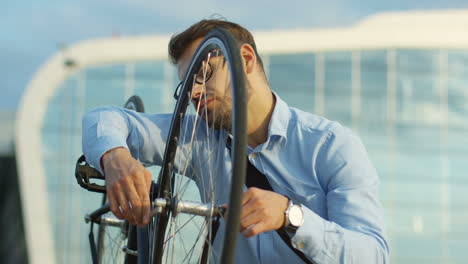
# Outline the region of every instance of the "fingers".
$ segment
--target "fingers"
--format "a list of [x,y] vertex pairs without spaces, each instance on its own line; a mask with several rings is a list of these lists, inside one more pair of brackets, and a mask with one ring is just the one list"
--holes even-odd
[[132,225],[138,225],[143,226],[149,223],[150,204],[149,193],[146,187],[146,183],[142,184],[140,183],[132,184],[134,183],[129,183],[125,185],[125,189],[123,192],[122,188],[115,187],[111,189],[108,193],[108,197],[110,205],[111,210],[117,218],[124,219],[128,220]]
[[110,207],[111,210],[116,217],[120,219],[124,219],[125,218],[119,208],[119,204],[117,199],[115,196],[114,192],[109,188],[108,187],[107,195]]
[[151,183],[151,174],[145,167],[144,170],[143,175],[141,175],[142,180],[134,181],[135,192],[131,194],[137,195],[132,197],[131,201],[133,206],[133,200],[138,206],[137,221],[140,226],[147,225],[149,223],[150,213],[150,205],[149,191]]
[[130,156],[127,150],[122,150],[116,149],[116,151],[109,152],[109,154],[104,161],[105,175],[106,179],[107,193],[111,210],[117,218],[128,220],[132,225],[138,225],[143,226],[149,223],[150,215],[150,205],[149,190],[151,182],[151,173],[136,160]]
[[250,188],[245,192],[244,193],[242,202],[242,206],[243,206],[257,193],[261,190],[262,189],[260,189],[253,187],[251,188]]
[[260,222],[256,224],[251,226],[251,227],[247,229],[242,232],[243,235],[248,238],[259,234],[263,232],[268,231],[264,223]]
[[142,204],[141,199],[135,187],[135,184],[129,183],[127,186],[126,192],[122,195],[120,196],[125,196],[126,199],[122,199],[123,203],[126,200],[129,207],[128,213],[127,213],[124,208],[122,202],[121,204],[122,210],[123,210],[127,220],[133,225],[142,225],[142,220],[141,222],[142,216]]
[[242,207],[241,214],[240,218],[242,219],[256,210],[257,207],[261,206],[261,202],[259,198],[258,197],[259,193],[263,191],[263,190],[256,188],[249,188],[244,194],[242,202]]
[[258,212],[252,212],[252,213],[246,216],[241,218],[241,224],[240,222],[241,228],[241,232],[242,232],[246,229],[247,229],[253,225],[257,224],[257,223],[261,222],[262,218],[264,215]]
[[116,195],[119,205],[121,211],[124,216],[125,219],[129,221],[132,225],[135,225],[136,223],[136,219],[132,211],[133,211],[133,209],[130,204],[129,201],[126,196],[125,193],[121,192],[119,193],[116,194]]
[[251,237],[263,232],[280,229],[284,223],[285,211],[287,206],[288,200],[285,196],[269,191],[262,190],[257,188],[249,188],[244,194],[242,204],[240,225],[241,231],[245,237]]
[[128,220],[131,224],[135,224],[135,218],[133,215],[131,206],[124,192],[121,191],[122,188],[117,184],[113,184],[113,187],[108,189],[107,193],[111,211],[113,212],[116,217],[120,219],[124,219]]

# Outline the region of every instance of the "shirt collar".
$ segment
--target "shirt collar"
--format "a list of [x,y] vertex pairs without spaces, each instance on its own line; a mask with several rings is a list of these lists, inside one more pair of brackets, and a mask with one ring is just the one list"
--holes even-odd
[[273,95],[275,96],[276,100],[275,106],[270,120],[268,131],[268,137],[275,135],[286,138],[287,140],[287,130],[289,125],[290,117],[290,113],[288,105],[274,92],[272,91]]

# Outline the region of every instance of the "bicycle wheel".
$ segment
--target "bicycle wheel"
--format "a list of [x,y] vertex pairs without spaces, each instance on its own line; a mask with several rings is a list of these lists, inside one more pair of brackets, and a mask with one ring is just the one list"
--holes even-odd
[[131,228],[127,221],[118,219],[110,212],[102,214],[97,222],[99,226],[98,231],[97,256],[96,262],[100,264],[103,263],[124,263],[128,264],[132,263],[136,263],[136,258],[132,255],[128,255],[124,248],[127,248],[127,243],[130,237],[129,232]]
[[[127,221],[116,219],[106,206],[106,213],[102,215],[98,230],[97,249],[98,259],[98,263],[115,263],[136,264],[137,262],[138,249],[137,240],[137,227],[130,225]],[[124,108],[139,112],[144,112],[144,105],[142,100],[138,95],[133,95],[128,99],[124,105]],[[102,207],[107,203],[107,195],[104,193],[102,201]]]
[[[162,169],[158,181],[157,200],[162,204],[149,227],[153,234],[150,244],[152,250],[151,263],[182,263],[211,262],[232,263],[239,226],[240,205],[245,175],[246,157],[246,83],[238,44],[229,31],[222,29],[216,29],[208,34],[200,44],[188,69],[185,79],[180,87],[180,93],[176,90],[177,102],[167,142]],[[192,108],[188,106],[196,87],[201,95]],[[222,210],[221,204],[227,204],[228,212],[226,217],[220,217]],[[219,220],[219,229],[216,227]]]
[[124,105],[124,108],[129,109],[134,111],[143,113],[145,112],[144,105],[142,100],[139,96],[135,95],[134,95],[130,97]]

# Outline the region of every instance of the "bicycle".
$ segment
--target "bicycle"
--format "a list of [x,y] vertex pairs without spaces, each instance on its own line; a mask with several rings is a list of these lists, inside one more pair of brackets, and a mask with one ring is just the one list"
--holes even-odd
[[[106,192],[106,186],[95,183],[96,180],[105,181],[104,176],[100,174],[97,170],[93,168],[87,163],[84,154],[77,161],[75,169],[75,176],[80,186],[90,191],[95,192],[103,193],[101,207],[86,215],[85,222],[90,224],[90,231],[89,238],[93,263],[104,263],[109,262],[116,263],[118,258],[124,258],[126,263],[136,263],[137,250],[136,239],[135,235],[137,231],[136,227],[129,224],[128,221],[120,220],[109,215],[110,209],[109,204],[106,203],[107,199]],[[117,239],[122,241],[122,243],[117,242],[119,246],[127,240],[126,246],[122,248],[121,255],[118,249],[111,249],[109,254],[106,251],[110,248],[105,246],[111,238],[105,235],[107,227],[112,227],[118,229],[113,232],[121,236]],[[124,105],[124,108],[143,113],[144,111],[144,105],[142,99],[135,95],[130,97]],[[99,224],[97,242],[95,241],[93,229],[94,224]],[[106,254],[110,256],[110,259],[106,258]]]
[[[146,228],[137,228],[137,236],[130,236],[136,232],[130,231],[128,236],[124,235],[122,240],[127,240],[125,263],[209,263],[213,262],[232,263],[234,256],[236,240],[238,234],[240,209],[246,168],[246,84],[238,44],[229,31],[222,29],[215,29],[202,40],[191,62],[184,80],[177,86],[174,96],[177,101],[168,136],[162,164],[157,183],[153,185],[151,193],[152,205],[152,220]],[[225,92],[220,100],[232,103],[232,120],[215,110],[208,112],[206,107],[200,107],[210,102],[205,101],[193,109],[188,107],[191,100],[192,89],[196,84],[205,89],[206,83],[210,78],[216,78],[212,83],[229,82],[231,89]],[[78,181],[84,188],[105,190],[105,186],[94,187],[92,179],[103,179],[102,176],[81,175],[78,171],[90,166],[79,159],[76,176]],[[104,205],[90,214],[86,219],[91,223],[103,223],[103,212],[108,211],[108,206]],[[195,181],[200,193],[200,202],[189,199],[192,195],[188,190],[191,180]],[[228,72],[228,80],[218,80],[214,73],[227,65]],[[231,133],[215,128],[218,123],[225,123],[231,126]],[[225,166],[220,162],[227,157],[233,162]],[[124,221],[118,221],[122,231],[129,224]],[[229,195],[224,190],[225,185],[230,185]],[[197,230],[197,234],[192,234],[193,230]],[[226,206],[228,210],[225,215]]]

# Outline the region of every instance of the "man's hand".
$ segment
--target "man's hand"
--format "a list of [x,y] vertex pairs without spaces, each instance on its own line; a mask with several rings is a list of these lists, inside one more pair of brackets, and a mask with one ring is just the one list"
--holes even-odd
[[243,197],[240,221],[241,227],[241,231],[245,237],[251,237],[263,232],[280,229],[279,228],[283,227],[285,220],[285,211],[288,205],[288,198],[277,193],[252,187],[245,192]]
[[107,194],[111,210],[117,218],[128,220],[132,225],[146,226],[149,222],[150,216],[150,204],[149,193],[151,182],[151,173],[136,160],[131,155],[127,149],[120,147],[106,152],[101,158],[101,163],[105,173]]

